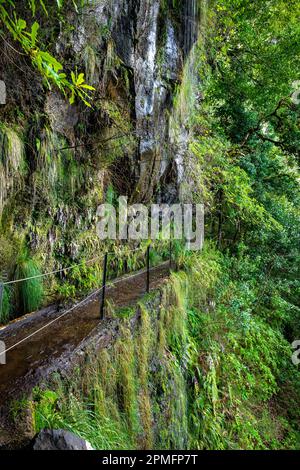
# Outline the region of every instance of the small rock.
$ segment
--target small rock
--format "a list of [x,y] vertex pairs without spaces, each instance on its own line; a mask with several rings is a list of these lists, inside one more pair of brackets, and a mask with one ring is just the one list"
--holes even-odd
[[72,433],[68,431],[62,430],[42,430],[34,439],[32,445],[32,450],[94,450],[88,442],[80,438]]

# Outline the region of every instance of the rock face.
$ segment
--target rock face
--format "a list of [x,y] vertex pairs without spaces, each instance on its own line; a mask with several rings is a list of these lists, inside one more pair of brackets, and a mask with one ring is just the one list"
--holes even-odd
[[72,433],[68,431],[62,430],[42,430],[35,438],[32,444],[32,449],[36,451],[47,450],[93,450],[90,444]]

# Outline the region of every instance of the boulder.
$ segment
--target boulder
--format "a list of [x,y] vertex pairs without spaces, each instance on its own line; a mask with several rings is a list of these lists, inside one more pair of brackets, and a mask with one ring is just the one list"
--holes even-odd
[[88,442],[80,438],[72,433],[68,431],[62,430],[46,430],[41,431],[34,439],[32,445],[32,450],[94,450]]

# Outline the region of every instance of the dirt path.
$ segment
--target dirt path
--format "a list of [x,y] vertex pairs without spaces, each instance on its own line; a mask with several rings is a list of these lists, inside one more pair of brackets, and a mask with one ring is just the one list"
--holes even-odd
[[[10,397],[19,397],[23,390],[34,387],[40,378],[39,370],[45,370],[45,367],[68,351],[73,351],[83,340],[100,322],[100,305],[99,294],[87,303],[77,308],[54,323],[7,353],[6,365],[0,365],[0,407],[4,408]],[[6,348],[10,347],[45,325],[64,312],[47,311],[38,312],[7,326],[0,331],[0,340],[5,342]],[[133,277],[123,278],[107,289],[107,299],[118,307],[129,306],[133,304],[145,294],[146,284],[146,273],[140,273]],[[167,263],[151,270],[150,285],[153,291],[169,274],[169,267]],[[0,447],[1,445],[1,432],[0,434]]]

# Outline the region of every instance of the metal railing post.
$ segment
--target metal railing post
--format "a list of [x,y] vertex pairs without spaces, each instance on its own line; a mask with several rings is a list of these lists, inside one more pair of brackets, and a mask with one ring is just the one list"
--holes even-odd
[[101,320],[104,319],[105,302],[106,284],[107,274],[107,270],[108,254],[106,253],[104,257],[103,272],[103,273],[102,292],[100,306],[100,318]]
[[150,244],[147,248],[147,293],[151,292],[150,291]]

